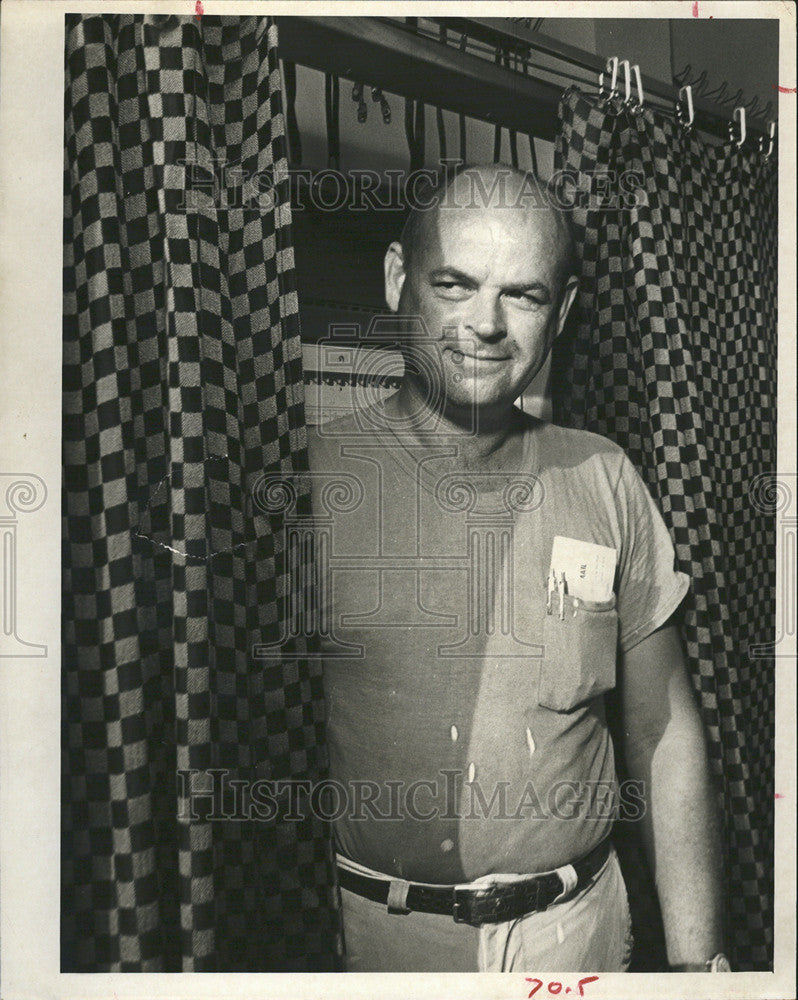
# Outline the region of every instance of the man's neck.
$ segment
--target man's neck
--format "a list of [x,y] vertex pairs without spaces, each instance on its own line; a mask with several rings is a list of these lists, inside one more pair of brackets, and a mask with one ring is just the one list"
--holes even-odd
[[523,451],[524,418],[514,405],[502,410],[471,410],[463,412],[445,407],[432,409],[410,380],[405,380],[398,392],[385,403],[385,413],[396,419],[403,436],[427,446],[456,445],[456,454],[451,459],[452,468],[480,471],[512,471],[518,469]]

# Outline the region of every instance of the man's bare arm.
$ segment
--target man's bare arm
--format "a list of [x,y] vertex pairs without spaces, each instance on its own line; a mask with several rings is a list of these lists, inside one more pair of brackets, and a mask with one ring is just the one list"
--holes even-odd
[[629,776],[645,784],[647,809],[643,822],[644,841],[657,888],[664,923],[668,959],[671,967],[685,971],[703,969],[705,962],[723,949],[721,859],[715,794],[710,779],[704,731],[685,666],[678,628],[670,623],[651,634],[622,656],[620,682],[623,716],[624,748]]

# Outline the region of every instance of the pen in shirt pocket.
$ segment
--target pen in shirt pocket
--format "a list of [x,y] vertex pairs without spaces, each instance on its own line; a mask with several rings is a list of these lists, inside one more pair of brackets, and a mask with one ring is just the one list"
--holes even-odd
[[559,583],[557,579],[557,574],[553,566],[547,579],[547,602],[546,606],[547,614],[551,615],[553,611],[552,604],[553,595],[557,594],[559,598],[559,619],[563,620],[565,616],[565,603],[564,598],[568,588],[565,573],[561,573]]
[[548,615],[552,615],[552,602],[553,594],[557,593],[557,582],[555,568],[551,568],[547,578],[547,594],[546,611]]

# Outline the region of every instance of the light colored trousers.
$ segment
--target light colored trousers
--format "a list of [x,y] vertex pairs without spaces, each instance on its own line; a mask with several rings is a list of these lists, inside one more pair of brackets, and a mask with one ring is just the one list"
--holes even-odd
[[[604,866],[579,893],[542,911],[509,921],[477,927],[455,922],[451,916],[413,912],[405,914],[389,913],[386,906],[341,889],[347,972],[497,972],[620,972],[628,969],[632,946],[631,923],[626,890],[614,848]],[[369,873],[369,869],[358,866],[358,870]]]

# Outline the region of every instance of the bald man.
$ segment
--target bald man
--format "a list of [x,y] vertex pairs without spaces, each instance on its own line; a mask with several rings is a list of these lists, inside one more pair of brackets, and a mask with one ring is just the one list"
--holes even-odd
[[[704,739],[673,618],[689,583],[677,570],[669,534],[642,481],[618,446],[593,434],[559,428],[523,413],[514,402],[545,363],[578,289],[568,219],[548,189],[529,174],[500,165],[467,168],[435,189],[385,254],[385,292],[406,371],[398,393],[309,433],[315,511],[330,564],[330,586],[322,589],[324,677],[332,779],[338,789],[335,825],[348,971],[625,971],[632,945],[627,894],[609,835],[620,813],[641,823],[659,894],[671,968],[685,970],[723,969],[717,833]],[[619,785],[603,696],[618,687],[623,711],[624,755],[632,783]],[[335,506],[329,486],[338,478],[353,501]]]

